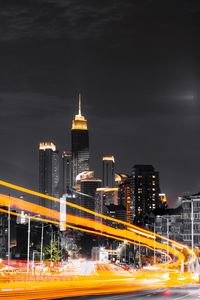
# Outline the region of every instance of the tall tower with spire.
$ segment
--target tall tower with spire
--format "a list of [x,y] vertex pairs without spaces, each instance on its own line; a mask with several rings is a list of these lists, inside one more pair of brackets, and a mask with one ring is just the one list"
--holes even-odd
[[87,121],[83,115],[82,116],[81,107],[81,94],[79,94],[79,106],[78,115],[75,115],[75,117],[72,121],[71,135],[72,155],[72,184],[74,188],[76,185],[76,179],[77,175],[84,171],[88,171],[89,169],[89,137]]

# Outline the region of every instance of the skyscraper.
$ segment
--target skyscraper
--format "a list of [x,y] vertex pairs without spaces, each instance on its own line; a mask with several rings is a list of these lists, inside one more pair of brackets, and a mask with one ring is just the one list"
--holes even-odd
[[62,192],[63,194],[67,193],[70,189],[72,185],[72,155],[70,151],[63,151],[62,156],[63,174],[63,183]]
[[[59,198],[59,157],[57,149],[56,151],[56,146],[51,142],[44,142],[39,144],[39,191],[42,193],[53,196],[54,197]],[[55,208],[56,206],[54,202],[49,200],[43,199],[40,200],[40,205],[43,205],[44,207],[51,208]]]
[[145,216],[155,209],[162,207],[159,194],[160,193],[159,178],[159,172],[155,172],[153,165],[134,165],[132,172],[132,180],[133,194],[132,192],[133,202],[134,222],[143,225],[145,222]]
[[84,171],[90,170],[89,169],[89,137],[88,130],[87,121],[83,115],[82,117],[81,110],[81,96],[79,93],[79,110],[78,115],[76,115],[74,120],[72,122],[71,134],[72,148],[72,186],[75,187],[76,185],[76,179],[77,175]]
[[[81,181],[82,204],[82,206],[91,210],[95,211],[95,197],[97,188],[100,188],[102,183],[102,180],[94,177],[93,178],[83,179]],[[88,213],[84,212],[81,214],[85,217],[92,218],[93,220],[94,216]]]
[[114,187],[115,183],[115,178],[114,167],[115,161],[114,156],[104,156],[102,160],[103,160],[103,187],[110,187],[110,188]]

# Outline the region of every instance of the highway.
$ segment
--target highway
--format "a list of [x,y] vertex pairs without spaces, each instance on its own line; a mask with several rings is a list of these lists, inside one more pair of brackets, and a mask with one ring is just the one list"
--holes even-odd
[[160,300],[164,299],[169,300],[183,300],[181,299],[188,300],[199,300],[200,298],[200,285],[189,285],[191,286],[186,286],[175,288],[162,289],[150,290],[136,292],[132,293],[120,294],[111,295],[99,296],[88,296],[76,297],[62,298],[62,300],[127,300],[140,299],[144,299],[146,298],[150,300]]

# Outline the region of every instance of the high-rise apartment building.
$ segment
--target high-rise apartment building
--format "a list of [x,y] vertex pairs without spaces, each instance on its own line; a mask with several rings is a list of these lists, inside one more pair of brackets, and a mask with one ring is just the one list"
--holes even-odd
[[84,171],[90,170],[89,169],[89,135],[88,130],[87,121],[83,115],[82,117],[81,110],[81,96],[79,93],[79,110],[78,115],[75,116],[75,118],[72,122],[71,134],[72,148],[72,186],[75,187],[76,185],[76,179],[77,175]]
[[109,187],[111,188],[115,186],[115,176],[114,167],[115,161],[114,156],[103,156],[103,160],[102,158],[103,164],[103,187]]
[[145,221],[144,219],[146,214],[148,214],[155,209],[161,208],[162,206],[159,195],[160,191],[159,180],[159,172],[155,172],[153,165],[134,165],[132,172],[132,185],[133,191],[132,195],[133,199],[133,212],[134,222],[142,225]]
[[72,155],[70,151],[63,151],[62,156],[63,175],[62,191],[64,195],[66,193],[71,189],[72,185]]
[[[54,197],[59,198],[59,155],[55,145],[51,142],[43,142],[39,144],[39,191],[42,193],[53,196]],[[42,205],[45,207],[50,208],[54,208],[58,206],[52,201],[45,199],[41,198],[40,201],[40,205]]]

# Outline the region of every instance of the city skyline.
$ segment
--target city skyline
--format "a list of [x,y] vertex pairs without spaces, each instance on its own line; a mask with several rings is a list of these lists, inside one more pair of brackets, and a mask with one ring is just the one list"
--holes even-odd
[[[0,4],[7,22],[2,21],[0,44],[1,69],[0,74],[1,90],[0,97],[2,105],[0,127],[3,146],[0,151],[1,159],[1,178],[28,187],[38,188],[38,155],[37,150],[39,142],[46,140],[53,141],[60,151],[70,149],[70,127],[71,121],[77,110],[77,96],[80,91],[83,96],[83,112],[89,122],[91,162],[91,170],[97,170],[97,177],[101,176],[101,157],[105,154],[115,155],[117,172],[131,173],[131,169],[134,164],[152,164],[160,173],[161,190],[166,193],[171,203],[175,201],[178,195],[185,191],[198,192],[200,188],[199,164],[198,159],[199,146],[198,137],[200,132],[198,84],[199,80],[199,4],[194,1],[164,1],[161,5],[158,1],[128,2],[118,3],[111,1],[107,4],[76,1],[44,1],[36,1],[30,6],[23,1],[9,1],[9,4]],[[46,10],[46,17],[39,14]]]
[[200,299],[200,162],[199,158],[200,112],[200,2],[194,0],[10,0],[0,2],[0,134],[1,138],[0,157],[0,294],[2,298],[31,299],[139,299]]

